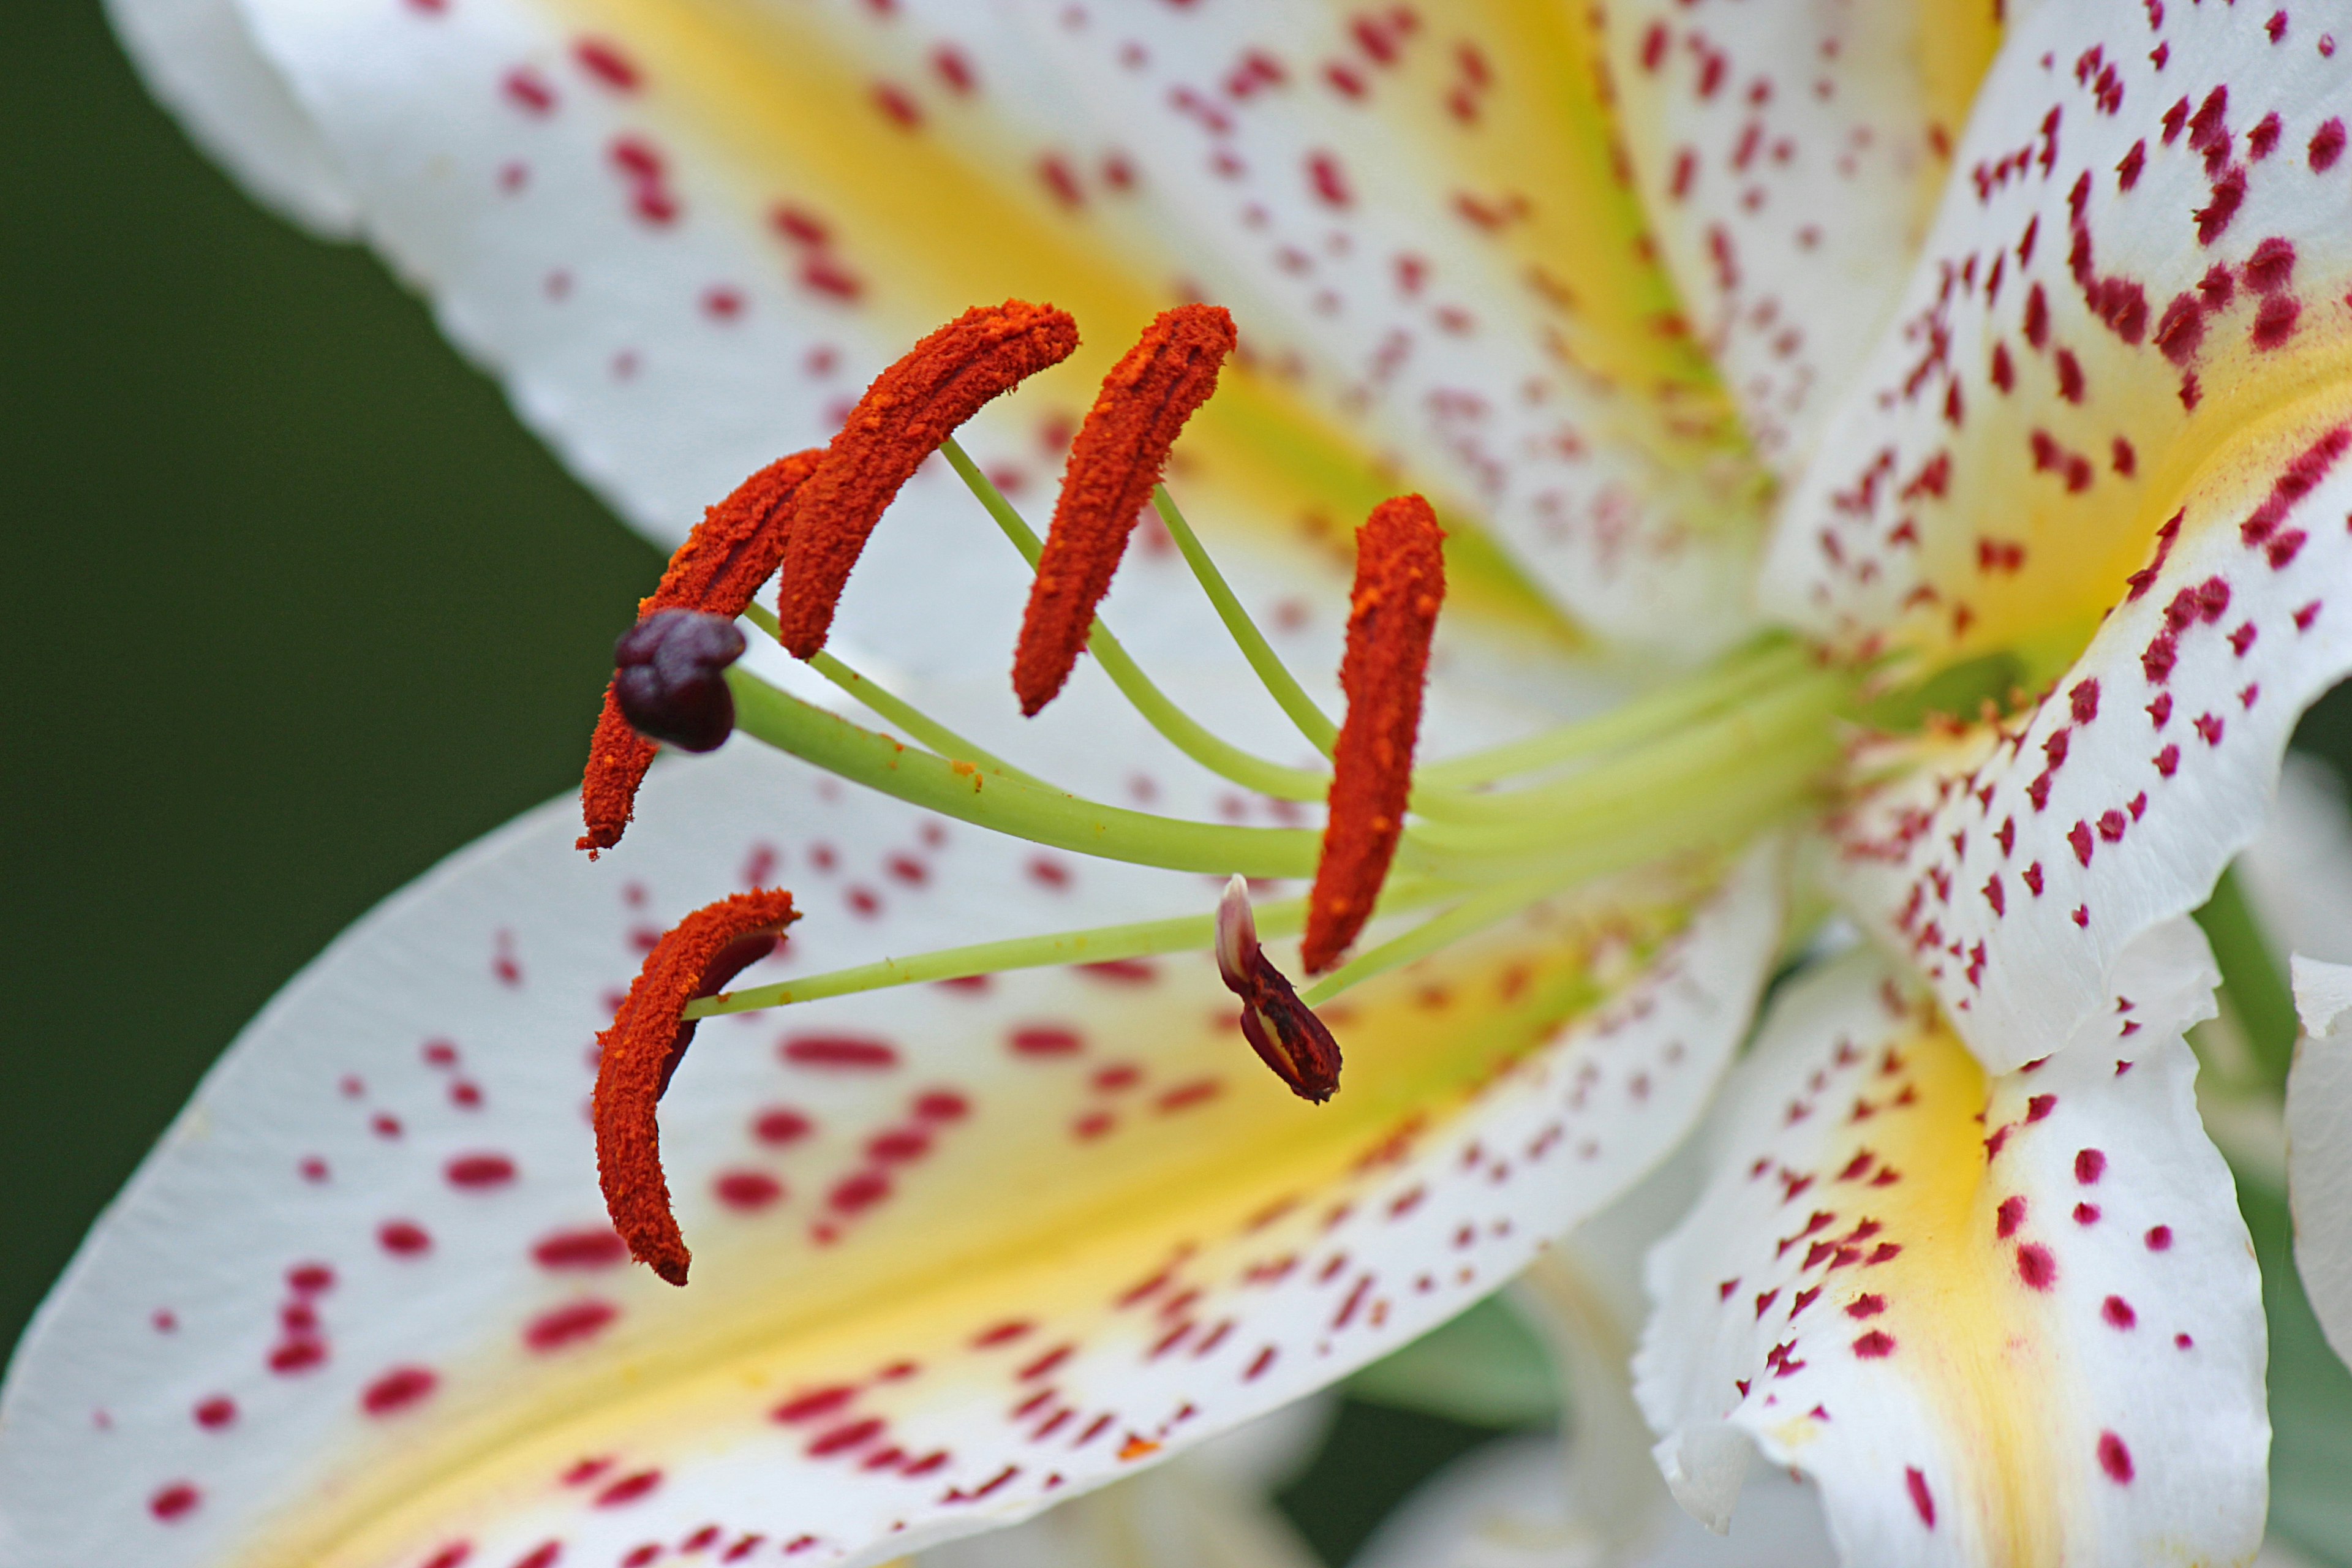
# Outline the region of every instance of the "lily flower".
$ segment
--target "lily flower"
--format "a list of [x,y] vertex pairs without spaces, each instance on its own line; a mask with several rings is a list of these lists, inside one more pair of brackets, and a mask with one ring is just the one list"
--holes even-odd
[[[657,0],[116,0],[154,88],[266,200],[377,246],[575,468],[678,555],[622,654],[584,798],[543,808],[451,861],[356,925],[248,1028],[83,1251],[17,1355],[0,1411],[0,1536],[23,1561],[530,1568],[602,1562],[877,1562],[1038,1513],[1325,1386],[1494,1291],[1701,1128],[1712,1175],[1656,1255],[1636,1389],[1675,1498],[1719,1525],[1754,1453],[1811,1478],[1842,1556],[1867,1563],[2244,1561],[2262,1540],[2267,1432],[2260,1288],[2227,1168],[2198,1121],[2185,1029],[2212,1011],[2216,968],[2188,915],[2258,829],[2294,717],[2352,665],[2347,133],[2337,37],[2324,9],[2115,3],[1828,11],[1639,0],[1591,8]],[[1785,945],[1811,952],[1819,892],[1867,940],[1805,964],[1734,1062]],[[1018,507],[1068,452],[1062,501],[1042,542]],[[1103,599],[1144,496],[1159,519]],[[808,700],[822,677],[886,729]]]

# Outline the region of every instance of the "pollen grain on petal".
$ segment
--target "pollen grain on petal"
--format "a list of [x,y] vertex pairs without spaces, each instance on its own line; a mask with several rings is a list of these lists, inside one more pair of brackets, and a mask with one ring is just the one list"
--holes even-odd
[[925,337],[870,384],[795,500],[779,611],[780,640],[796,658],[808,658],[823,648],[838,599],[868,537],[886,508],[924,459],[989,401],[1070,355],[1079,342],[1075,320],[1059,309],[1010,300],[1000,306],[974,308]]
[[1108,374],[1072,447],[1057,503],[1029,598],[1013,666],[1013,685],[1024,714],[1034,716],[1055,696],[1067,679],[1142,510],[1187,420],[1214,391],[1222,365],[1238,341],[1231,315],[1221,307],[1190,303],[1161,313]]
[[[824,453],[813,447],[782,458],[754,473],[714,507],[675,552],[655,593],[639,604],[639,623],[667,609],[697,610],[734,619],[782,563],[789,531],[792,500]],[[592,743],[582,791],[584,833],[575,845],[593,856],[618,844],[633,814],[635,793],[658,748],[634,730],[619,705],[617,682],[609,688]]]
[[1445,590],[1442,545],[1444,534],[1427,501],[1417,494],[1381,501],[1358,533],[1358,556],[1341,679],[1348,707],[1335,751],[1327,826],[1309,904],[1302,956],[1309,973],[1322,973],[1335,964],[1368,919],[1398,844],[1408,797],[1432,637]]
[[634,1256],[671,1284],[684,1285],[690,1258],[672,1211],[659,1152],[656,1106],[695,1033],[696,1024],[681,1016],[688,1002],[715,994],[743,969],[772,952],[796,915],[789,891],[772,889],[736,894],[694,912],[659,939],[611,1024],[599,1037],[598,1073],[593,1108],[600,1180],[612,1222]]

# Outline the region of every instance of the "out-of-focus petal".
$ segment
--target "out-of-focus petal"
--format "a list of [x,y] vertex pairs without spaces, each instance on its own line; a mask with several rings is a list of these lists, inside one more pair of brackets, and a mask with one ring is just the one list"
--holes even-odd
[[[2094,0],[2041,6],[2010,29],[1955,163],[1955,174],[1896,318],[1825,432],[1818,458],[1778,519],[1762,585],[1767,606],[1808,629],[1857,647],[1905,646],[1941,658],[2026,647],[2044,671],[2076,651],[2148,559],[2188,481],[2257,428],[2343,383],[2352,325],[2352,159],[2345,156],[2351,68],[2323,10]],[[2249,541],[2250,565],[2271,545]]]
[[359,231],[359,205],[328,143],[280,76],[257,50],[235,0],[105,0],[109,19],[149,89],[176,115],[194,140],[236,179],[253,198],[321,238],[350,238]]
[[1870,932],[1916,959],[1956,1026],[1993,1071],[2011,1070],[2042,1041],[2063,1037],[2105,1008],[2115,964],[2145,930],[2202,904],[2223,868],[2262,829],[2283,753],[2302,710],[2352,668],[2352,389],[2326,387],[2284,413],[2250,427],[2193,470],[2152,487],[2149,498],[2179,521],[2085,649],[2033,708],[2004,723],[1889,750],[1890,781],[1862,796],[1841,824],[1833,880]]
[[1833,1555],[1813,1489],[1780,1469],[1759,1464],[1742,1493],[1742,1506],[1728,1540],[1717,1539],[1687,1516],[1669,1509],[1663,1534],[1619,1556],[1595,1556],[1589,1538],[1579,1531],[1580,1458],[1551,1437],[1528,1436],[1500,1441],[1457,1460],[1412,1494],[1351,1563],[1351,1568],[1581,1568],[1602,1563],[1616,1568],[1823,1568]]
[[[335,1565],[608,1560],[685,1542],[865,1562],[1023,1516],[1321,1386],[1489,1292],[1685,1135],[1735,1045],[1778,940],[1777,858],[1768,849],[1715,886],[1647,878],[1559,905],[1328,1010],[1352,1051],[1347,1089],[1325,1109],[1300,1104],[1249,1056],[1208,955],[1011,974],[705,1023],[661,1110],[669,1181],[698,1262],[683,1292],[628,1267],[601,1213],[585,1108],[591,1037],[663,923],[743,884],[790,885],[805,913],[783,952],[739,984],[971,939],[1206,909],[1214,890],[1196,879],[1070,860],[868,795],[740,743],[651,774],[631,837],[594,866],[572,852],[575,805],[558,801],[448,864],[362,922],[282,995],[234,1048],[81,1255],[17,1355],[0,1416],[0,1539],[26,1561]],[[1213,816],[1212,794],[1169,777],[1160,804]]]
[[2238,872],[2266,935],[2276,951],[2335,963],[2352,963],[2352,809],[2348,809],[2344,781],[2331,765],[2309,755],[2291,751],[2284,760],[2271,812],[2261,833],[2237,861]]
[[1995,0],[1860,5],[1622,0],[1604,8],[1606,52],[1631,170],[1698,340],[1713,356],[1759,452],[1784,479],[1800,473],[1822,424],[1891,318],[1947,175],[1972,94],[1999,36]]
[[[1018,295],[1071,310],[1090,344],[1015,409],[975,426],[974,454],[1025,488],[1047,487],[1096,379],[1157,307],[1203,293],[1234,309],[1244,357],[1179,447],[1178,484],[1202,523],[1337,542],[1403,468],[1458,521],[1499,538],[1569,610],[1599,629],[1678,647],[1738,635],[1758,477],[1705,359],[1669,331],[1674,298],[1614,170],[1583,23],[1568,13],[1493,3],[1404,16],[1350,8],[1145,7],[1098,16],[1052,4],[739,6],[705,0],[476,0],[447,4],[240,0],[260,40],[336,149],[380,247],[433,299],[446,331],[503,377],[524,416],[635,523],[665,544],[746,471],[825,437],[849,395],[916,334],[968,305]],[[899,532],[926,531],[916,497]]]
[[2352,968],[2297,955],[2292,961],[2294,984],[2304,1032],[2287,1083],[2288,1184],[2295,1230],[2294,1257],[2304,1290],[2332,1349],[2352,1363]]
[[2185,1027],[2211,1013],[2215,973],[2197,930],[2181,921],[2153,932],[2125,961],[2106,1016],[2078,1038],[2041,1037],[2038,1066],[1991,1078],[1893,965],[1864,948],[1797,983],[1777,1002],[1755,1051],[1727,1086],[1716,1171],[1701,1205],[1651,1260],[1656,1308],[1637,1367],[1637,1387],[1666,1461],[1704,1490],[1738,1479],[1747,1444],[1814,1479],[1843,1561],[1857,1564],[2238,1562],[2260,1544],[2266,1497],[2265,1330],[2257,1273],[2228,1169],[2199,1125]]

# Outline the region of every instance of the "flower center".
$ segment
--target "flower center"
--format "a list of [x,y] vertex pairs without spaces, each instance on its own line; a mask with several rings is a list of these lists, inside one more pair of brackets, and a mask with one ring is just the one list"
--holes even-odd
[[[713,962],[747,914],[701,910],[664,939],[606,1039],[610,1093],[600,1079],[597,1121],[612,1210],[639,1254],[682,1279],[685,1250],[668,1215],[653,1132],[653,1106],[696,1020],[896,985],[1191,951],[1215,952],[1253,1048],[1301,1097],[1320,1102],[1337,1088],[1339,1048],[1312,1009],[1363,980],[1430,955],[1583,882],[1663,860],[1720,854],[1822,799],[1856,679],[1783,638],[1767,639],[1608,713],[1444,761],[1416,762],[1424,677],[1444,587],[1442,528],[1418,495],[1381,502],[1360,531],[1341,682],[1345,721],[1335,725],[1274,651],[1158,479],[1182,422],[1210,394],[1234,336],[1225,311],[1192,305],[1166,313],[1112,373],[1076,440],[1050,535],[1043,542],[952,437],[979,406],[1076,346],[1076,326],[1059,311],[1013,302],[951,321],[877,378],[831,447],[772,465],[716,509],[680,552],[628,637],[583,790],[591,852],[617,842],[657,738],[698,748],[728,708],[709,676],[721,667],[734,729],[840,777],[941,815],[1074,854],[1233,879],[1220,910],[950,948],[738,991],[716,991],[740,965]],[[1328,808],[1325,829],[1233,826],[1116,806],[1054,785],[971,742],[824,649],[834,605],[861,549],[898,489],[936,449],[1036,574],[1014,666],[1015,694],[1029,715],[1054,700],[1083,649],[1151,728],[1196,763],[1245,790]],[[1169,698],[1096,615],[1142,507],[1153,505],[1235,646],[1264,688],[1328,767],[1293,767],[1234,745]],[[790,694],[724,658],[726,639],[677,614],[748,618],[898,731],[886,734]],[[1259,935],[1302,934],[1305,968],[1320,978],[1301,995],[1257,946]],[[1250,907],[1243,881],[1311,879],[1312,892]],[[781,564],[782,603],[771,615],[751,595]],[[1349,953],[1372,921],[1382,939]]]

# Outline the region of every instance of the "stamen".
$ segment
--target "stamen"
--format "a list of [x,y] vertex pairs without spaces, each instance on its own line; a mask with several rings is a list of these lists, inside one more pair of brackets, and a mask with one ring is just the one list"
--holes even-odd
[[676,1222],[660,1160],[656,1107],[693,1037],[698,1023],[682,1016],[689,1001],[718,993],[740,971],[772,952],[797,916],[788,891],[774,889],[734,895],[692,913],[658,941],[609,1027],[599,1035],[600,1056],[593,1110],[601,1184],[612,1222],[635,1256],[673,1286],[686,1283],[690,1257]]
[[1066,357],[1078,344],[1076,326],[1066,311],[1010,300],[1000,307],[974,309],[927,336],[872,383],[796,500],[779,611],[782,642],[796,657],[806,659],[823,647],[840,595],[872,531],[898,490],[925,458],[989,401]]
[[1058,500],[1025,612],[1012,678],[1024,714],[1033,717],[1056,695],[1069,676],[1140,514],[1157,485],[1173,443],[1190,416],[1214,391],[1221,365],[1236,342],[1230,313],[1219,307],[1190,303],[1161,313],[1109,374],[1071,449]]
[[616,641],[613,696],[638,735],[698,753],[716,750],[730,736],[734,725],[734,705],[723,672],[745,652],[746,639],[732,619],[695,610],[667,609],[646,616]]
[[[793,498],[824,454],[813,447],[786,457],[754,473],[707,514],[674,553],[655,593],[639,605],[640,620],[672,608],[699,610],[730,618],[740,615],[784,558]],[[636,732],[620,705],[615,675],[595,730],[582,788],[585,832],[576,844],[593,857],[619,842],[633,814],[635,794],[658,746]]]
[[[1092,623],[1087,644],[1105,675],[1146,721],[1173,745],[1209,770],[1250,789],[1279,798],[1302,801],[1322,800],[1328,793],[1328,774],[1274,763],[1224,742],[1180,708],[1147,677],[1098,617]],[[941,452],[1034,572],[1042,555],[1042,546],[1034,531],[952,438],[942,443]]]
[[1358,555],[1341,679],[1348,707],[1335,751],[1327,823],[1301,955],[1309,973],[1319,973],[1335,964],[1370,914],[1402,831],[1432,637],[1445,590],[1441,529],[1424,498],[1408,494],[1377,505],[1358,535]]
[[1336,1090],[1342,1063],[1337,1042],[1319,1018],[1299,1000],[1289,980],[1262,953],[1244,879],[1237,875],[1229,879],[1220,901],[1215,928],[1215,955],[1223,982],[1243,1002],[1240,1021],[1245,1037],[1265,1063],[1301,1098],[1318,1104],[1328,1100]]

